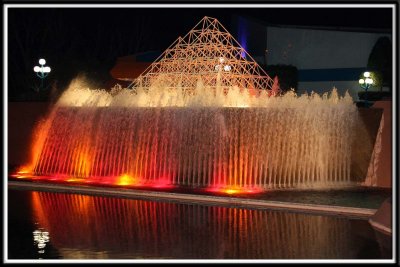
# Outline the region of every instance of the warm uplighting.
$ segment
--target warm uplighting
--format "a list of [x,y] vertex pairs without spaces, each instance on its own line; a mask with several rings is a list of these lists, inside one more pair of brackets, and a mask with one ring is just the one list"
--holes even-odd
[[[91,167],[91,157],[89,153],[83,148],[79,148],[81,149],[76,149],[74,153],[73,154],[74,162],[73,167],[74,171],[74,175],[76,175],[80,177],[87,177],[90,171]],[[87,136],[85,140],[82,139],[82,142],[88,143],[89,142]]]
[[27,174],[31,173],[31,168],[27,166],[23,166],[16,172],[19,174]]
[[220,186],[216,186],[214,187],[208,188],[206,191],[210,192],[227,194],[229,195],[248,194],[254,194],[259,193],[264,191],[263,189],[254,187],[247,187],[249,188],[243,187],[228,187]]
[[236,189],[228,189],[230,188],[226,189],[222,192],[224,192],[228,194],[235,194],[240,192],[240,190]]
[[31,173],[27,170],[22,170],[24,171],[18,171],[17,174],[27,174]]
[[14,175],[13,177],[20,179],[29,178],[29,176],[23,175]]
[[117,181],[117,184],[123,186],[129,185],[133,185],[133,184],[137,183],[136,179],[133,178],[133,177],[126,174],[125,174],[121,176],[120,176]]
[[86,179],[78,178],[72,178],[65,180],[68,182],[84,182],[85,180]]
[[31,168],[24,166],[20,168],[16,173],[17,174],[12,175],[13,177],[20,178],[28,178],[31,173],[32,173]]

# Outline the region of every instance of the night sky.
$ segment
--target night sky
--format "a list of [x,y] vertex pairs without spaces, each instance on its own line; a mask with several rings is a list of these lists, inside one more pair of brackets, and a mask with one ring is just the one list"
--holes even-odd
[[355,28],[382,29],[391,30],[392,24],[392,9],[372,8],[222,8],[84,8],[10,8],[8,16],[8,32],[9,82],[12,86],[9,90],[9,97],[17,99],[31,93],[26,87],[36,80],[32,70],[40,57],[44,57],[52,67],[52,79],[58,81],[61,86],[82,71],[104,79],[109,79],[108,73],[118,57],[152,50],[163,51],[179,36],[184,36],[201,19],[205,16],[216,17],[233,35],[236,30],[231,28],[232,15],[240,15],[255,19],[266,24],[274,24],[308,26],[348,27]]

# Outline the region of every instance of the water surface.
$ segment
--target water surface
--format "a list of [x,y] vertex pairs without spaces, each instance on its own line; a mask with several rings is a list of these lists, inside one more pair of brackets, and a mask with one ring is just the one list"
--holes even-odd
[[[18,190],[10,189],[8,197],[8,258],[13,259],[186,259],[372,259],[391,258],[390,252],[384,250],[376,240],[374,232],[367,221],[328,216],[321,216],[278,211],[258,210],[150,201],[59,193]],[[48,233],[49,242],[34,242],[34,230],[38,233]],[[39,248],[40,243],[46,246]]]

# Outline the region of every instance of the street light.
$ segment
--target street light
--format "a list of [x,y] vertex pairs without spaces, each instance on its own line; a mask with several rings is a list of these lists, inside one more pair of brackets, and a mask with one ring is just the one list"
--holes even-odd
[[367,92],[370,87],[374,82],[374,81],[371,76],[371,73],[367,71],[368,72],[364,72],[363,75],[364,78],[359,79],[359,83],[362,89],[363,88],[365,90],[364,103],[365,107],[367,107]]
[[39,64],[42,66],[35,66],[33,69],[34,71],[41,80],[41,88],[43,88],[43,82],[44,80],[48,75],[51,71],[51,68],[47,66],[43,66],[46,64],[46,60],[44,59],[39,59]]

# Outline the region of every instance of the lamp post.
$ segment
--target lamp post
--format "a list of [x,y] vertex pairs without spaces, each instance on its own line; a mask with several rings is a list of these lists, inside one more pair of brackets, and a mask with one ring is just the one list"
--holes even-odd
[[364,106],[367,107],[367,92],[370,87],[374,82],[374,81],[371,76],[371,73],[369,72],[364,72],[363,75],[364,78],[359,79],[359,83],[362,89],[363,88],[365,91],[364,102]]
[[51,71],[51,68],[47,66],[43,66],[46,64],[46,60],[44,59],[39,59],[39,64],[42,66],[35,66],[33,70],[41,80],[41,90],[43,87],[43,82],[44,80],[48,75]]

